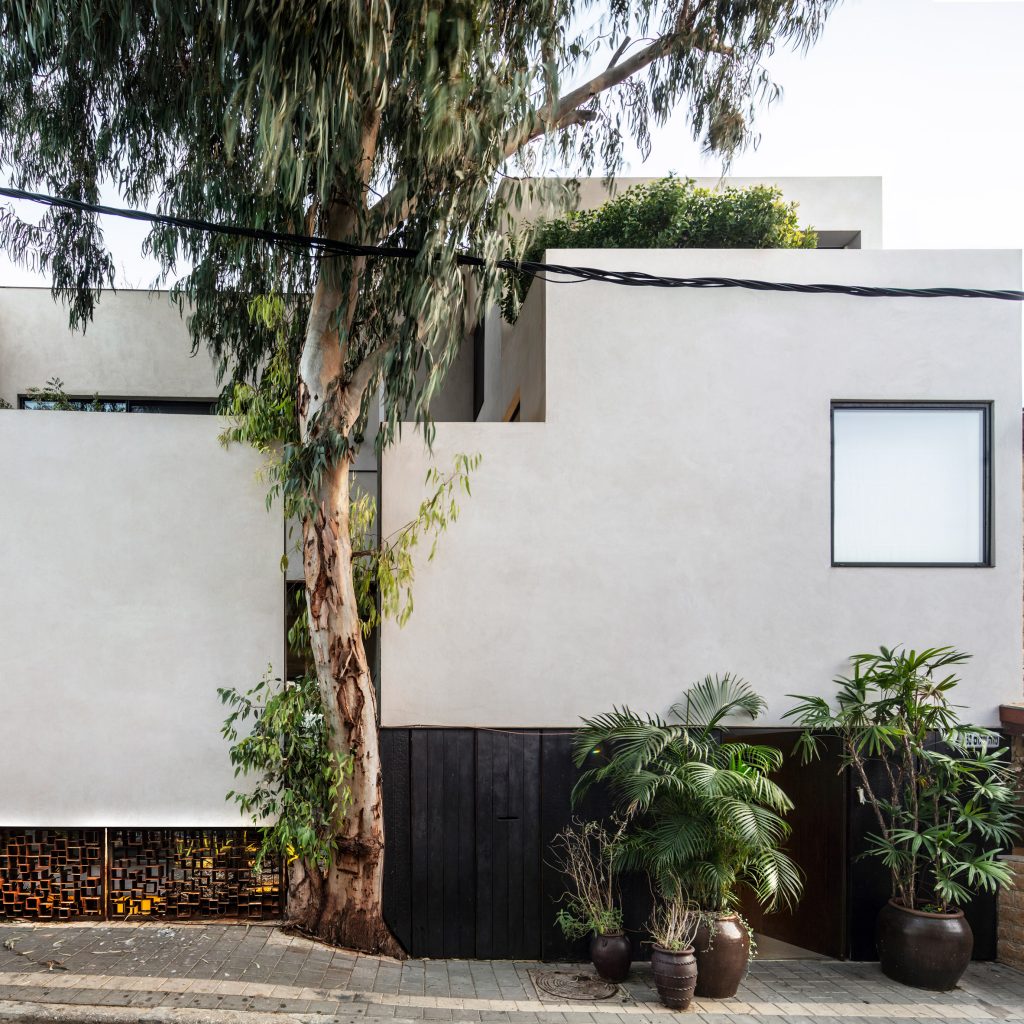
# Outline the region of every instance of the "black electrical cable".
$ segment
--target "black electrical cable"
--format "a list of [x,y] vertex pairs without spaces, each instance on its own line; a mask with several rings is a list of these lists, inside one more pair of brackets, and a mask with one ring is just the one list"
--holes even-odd
[[[722,277],[675,277],[636,272],[503,259],[495,262],[497,268],[536,277],[555,275],[550,279],[560,284],[559,277],[579,281],[593,281],[633,287],[692,288],[700,289],[737,288],[760,291],[808,294],[838,294],[860,297],[919,298],[977,298],[1024,302],[1024,291],[1004,289],[983,289],[952,287],[913,288],[818,283],[808,284]],[[48,206],[157,224],[188,230],[239,237],[274,244],[296,247],[331,256],[361,256],[381,258],[414,259],[420,254],[416,249],[348,243],[320,237],[273,231],[108,206],[0,186],[0,195]],[[483,267],[484,258],[463,252],[456,257],[460,265]]]

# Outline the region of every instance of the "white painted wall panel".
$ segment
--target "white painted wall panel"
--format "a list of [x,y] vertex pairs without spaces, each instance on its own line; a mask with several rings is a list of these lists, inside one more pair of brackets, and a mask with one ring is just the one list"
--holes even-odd
[[69,331],[67,307],[54,301],[48,288],[0,288],[0,397],[15,405],[17,396],[55,376],[62,379],[68,394],[101,394],[130,397],[216,398],[220,392],[212,360],[205,351],[191,357],[191,344],[185,323],[165,292],[132,291],[104,292],[98,305],[94,319],[83,334]]
[[4,411],[0,413],[0,819],[4,826],[224,826],[244,823],[223,795],[236,784],[219,729],[225,713],[216,695],[217,686],[252,686],[271,663],[279,669],[283,652],[282,522],[264,507],[264,485],[255,478],[259,459],[250,449],[223,450],[216,440],[221,425],[215,417]]
[[[981,724],[997,724],[999,702],[1021,698],[1021,319],[1016,304],[958,300],[889,300],[726,291],[625,289],[596,284],[537,285],[546,288],[546,423],[440,424],[434,445],[438,465],[446,466],[455,451],[484,453],[459,522],[444,536],[436,560],[418,565],[415,612],[404,630],[388,623],[382,639],[382,712],[385,725],[572,726],[580,717],[625,702],[657,712],[668,708],[685,685],[709,672],[736,671],[769,699],[768,723],[780,723],[792,692],[828,693],[848,654],[883,645],[952,643],[974,653],[958,697]],[[988,400],[994,402],[995,562],[993,569],[833,568],[830,563],[830,401],[839,399]],[[550,260],[685,276],[702,274],[786,280],[936,286],[1020,287],[1020,254],[1007,252],[626,251],[549,252]],[[409,518],[420,500],[426,455],[411,431],[383,462],[383,530],[387,534]]]

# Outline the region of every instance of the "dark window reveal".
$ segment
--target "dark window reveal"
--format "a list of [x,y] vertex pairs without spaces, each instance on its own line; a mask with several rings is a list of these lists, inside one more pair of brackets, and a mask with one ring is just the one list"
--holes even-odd
[[[215,415],[218,401],[211,399],[202,400],[184,399],[117,398],[98,396],[88,397],[76,396],[65,399],[71,411],[80,411],[146,413],[192,415]],[[57,401],[21,395],[18,400],[18,408],[26,410],[54,410]]]

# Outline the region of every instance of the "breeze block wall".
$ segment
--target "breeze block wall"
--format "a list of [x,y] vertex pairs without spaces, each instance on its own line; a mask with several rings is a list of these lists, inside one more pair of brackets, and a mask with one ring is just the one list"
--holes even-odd
[[1014,854],[1002,858],[1010,867],[1013,878],[1013,885],[1001,888],[998,898],[997,956],[999,961],[1018,968],[1024,968],[1024,855]]

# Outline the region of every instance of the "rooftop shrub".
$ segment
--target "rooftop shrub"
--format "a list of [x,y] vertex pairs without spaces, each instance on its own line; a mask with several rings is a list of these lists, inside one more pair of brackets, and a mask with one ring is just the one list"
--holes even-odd
[[[697,187],[692,179],[672,177],[633,186],[593,210],[572,211],[559,218],[535,222],[521,260],[539,262],[547,249],[689,248],[727,248],[750,249],[779,248],[816,248],[817,236],[812,228],[799,226],[796,202],[785,202],[779,187],[762,185],[713,189]],[[513,322],[533,280],[527,275],[512,275],[503,297],[502,312],[506,320]]]

